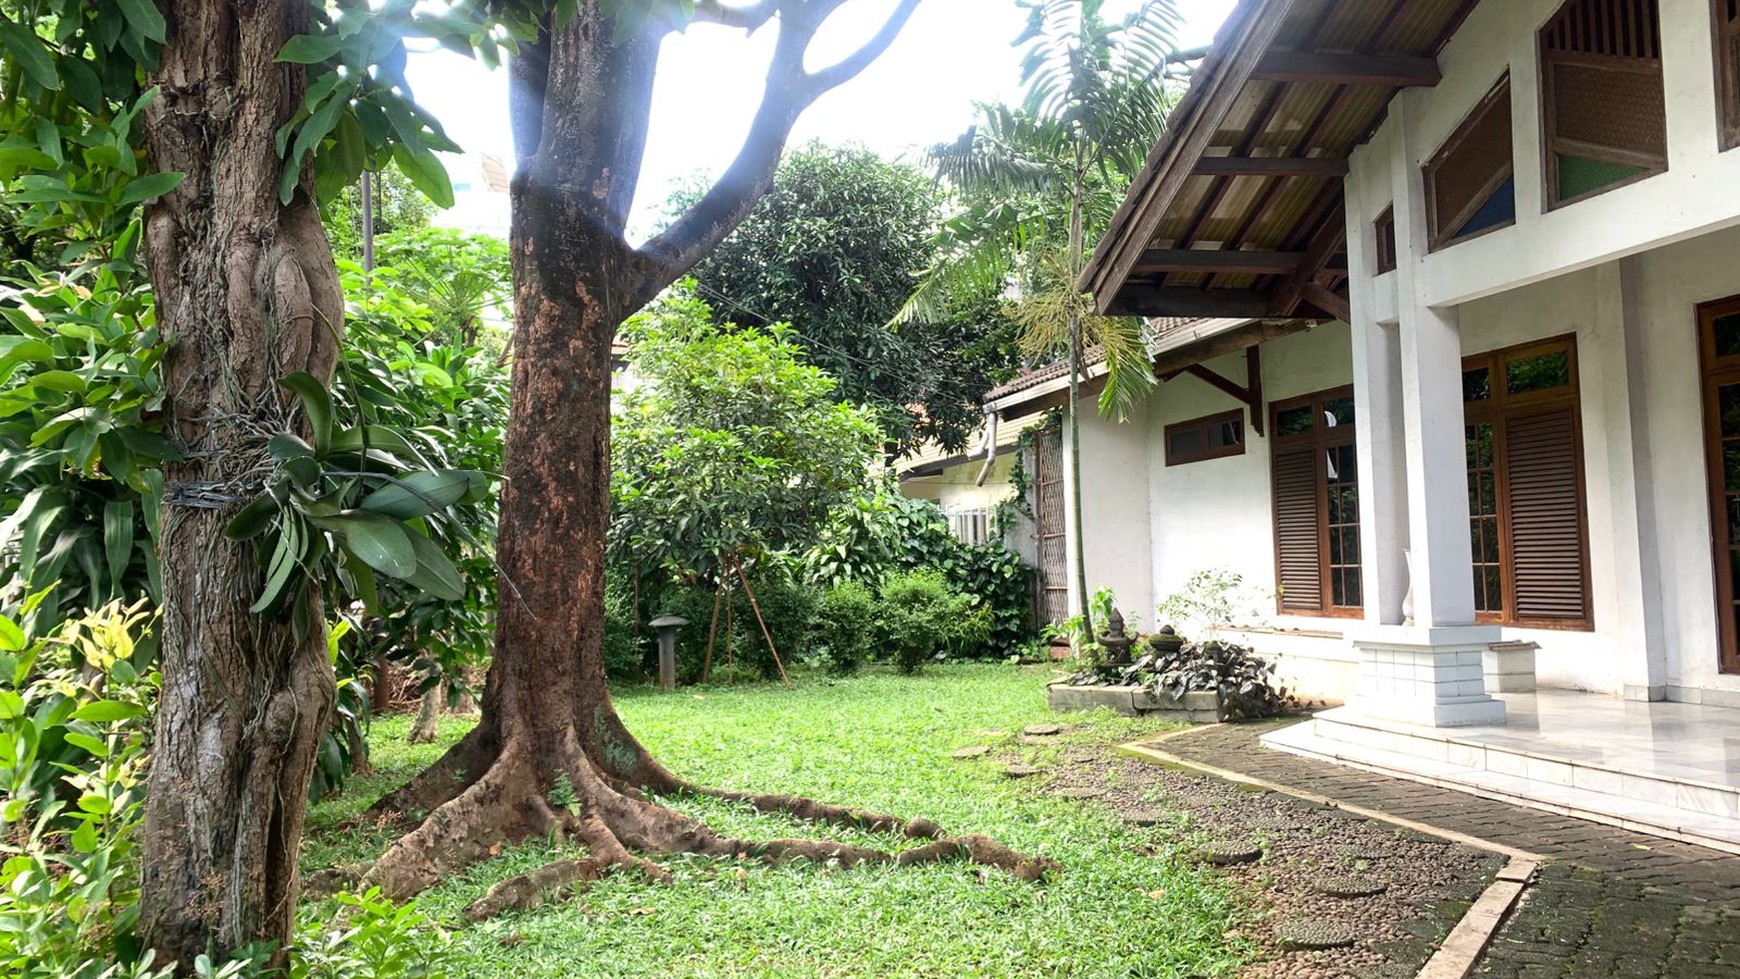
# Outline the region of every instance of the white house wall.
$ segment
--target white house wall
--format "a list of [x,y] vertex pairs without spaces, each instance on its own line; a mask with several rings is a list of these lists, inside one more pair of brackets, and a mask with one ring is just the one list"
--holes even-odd
[[[1105,586],[1116,592],[1117,606],[1132,628],[1148,631],[1153,628],[1153,586],[1150,541],[1148,426],[1149,407],[1138,408],[1129,421],[1121,424],[1100,417],[1093,397],[1084,397],[1080,433],[1082,456],[1082,519],[1087,586],[1091,592]],[[1069,543],[1071,610],[1081,607],[1075,588],[1073,540]],[[1071,456],[1066,429],[1064,448],[1066,466]],[[1071,499],[1070,482],[1065,479],[1066,507]]]
[[1419,270],[1424,298],[1432,306],[1454,305],[1740,223],[1740,150],[1720,152],[1711,16],[1707,0],[1660,0],[1669,154],[1669,171],[1555,210],[1544,210],[1540,95],[1535,32],[1559,9],[1563,0],[1507,0],[1479,4],[1438,58],[1443,77],[1437,87],[1406,90],[1397,96],[1401,107],[1355,155],[1355,166],[1349,180],[1349,205],[1362,223],[1370,224],[1393,199],[1389,175],[1362,168],[1372,180],[1361,181],[1360,157],[1392,157],[1396,127],[1405,125],[1416,153],[1409,166],[1421,166],[1508,69],[1511,87],[1517,220],[1514,226],[1424,256]]

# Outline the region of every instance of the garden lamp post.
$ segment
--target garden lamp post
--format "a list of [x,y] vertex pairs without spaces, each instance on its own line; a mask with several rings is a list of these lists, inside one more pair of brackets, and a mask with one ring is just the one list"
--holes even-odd
[[658,630],[659,661],[658,666],[660,687],[666,690],[674,690],[676,686],[676,670],[675,643],[676,629],[688,624],[688,620],[679,616],[667,613],[651,620],[650,625]]

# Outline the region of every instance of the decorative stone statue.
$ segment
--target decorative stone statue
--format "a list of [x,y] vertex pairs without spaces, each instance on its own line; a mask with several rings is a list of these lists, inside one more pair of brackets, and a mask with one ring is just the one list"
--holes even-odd
[[1105,662],[1109,665],[1126,665],[1130,663],[1130,649],[1133,643],[1133,638],[1125,634],[1125,622],[1120,612],[1115,607],[1111,611],[1105,633],[1098,638],[1105,651]]

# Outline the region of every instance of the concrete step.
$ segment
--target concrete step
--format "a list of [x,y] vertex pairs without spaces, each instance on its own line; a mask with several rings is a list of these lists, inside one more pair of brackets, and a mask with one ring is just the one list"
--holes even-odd
[[1734,788],[1636,771],[1626,771],[1552,756],[1550,745],[1543,754],[1528,746],[1483,744],[1436,729],[1423,729],[1356,716],[1342,708],[1264,736],[1261,742],[1269,748],[1386,775],[1740,854],[1740,819],[1728,805],[1740,805]]

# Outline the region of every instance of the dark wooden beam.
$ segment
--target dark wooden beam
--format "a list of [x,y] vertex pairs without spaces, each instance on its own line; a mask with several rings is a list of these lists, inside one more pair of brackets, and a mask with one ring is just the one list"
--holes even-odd
[[1350,303],[1347,297],[1332,291],[1314,282],[1306,283],[1303,292],[1303,300],[1344,322],[1351,322],[1351,314]]
[[1227,289],[1206,291],[1186,288],[1161,288],[1150,285],[1131,283],[1116,292],[1105,305],[1105,314],[1115,316],[1175,317],[1192,318],[1259,318],[1269,315],[1270,301],[1266,295],[1248,291]]
[[1162,351],[1155,359],[1155,373],[1162,377],[1182,371],[1190,365],[1200,363],[1243,351],[1278,338],[1309,329],[1315,324],[1307,320],[1259,321],[1170,350]]
[[1273,51],[1263,56],[1251,78],[1270,81],[1362,85],[1398,88],[1435,86],[1442,77],[1435,58],[1310,52]]
[[1245,155],[1228,156],[1206,156],[1198,160],[1194,168],[1195,175],[1224,176],[1287,176],[1333,178],[1346,176],[1349,171],[1347,159],[1330,157],[1316,158],[1290,156],[1282,157],[1256,157]]
[[1137,274],[1150,274],[1163,272],[1215,272],[1235,274],[1278,275],[1291,274],[1306,257],[1305,252],[1286,252],[1194,249],[1149,249],[1144,251],[1135,268]]
[[1288,278],[1280,283],[1273,292],[1270,315],[1280,317],[1294,316],[1301,302],[1305,300],[1305,289],[1315,284],[1315,279],[1344,248],[1346,236],[1346,223],[1342,207],[1331,207],[1306,249],[1307,257]]

